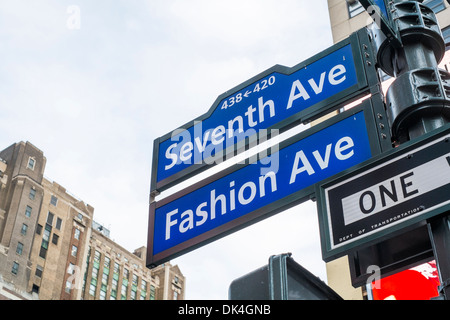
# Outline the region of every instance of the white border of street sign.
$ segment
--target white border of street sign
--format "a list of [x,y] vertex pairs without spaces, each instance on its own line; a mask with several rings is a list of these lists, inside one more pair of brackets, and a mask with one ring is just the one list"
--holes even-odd
[[395,235],[407,228],[450,209],[450,126],[446,126],[409,143],[366,162],[359,166],[352,172],[340,175],[321,184],[316,192],[318,196],[318,208],[322,247],[322,255],[325,262],[349,253],[359,248],[382,241]]

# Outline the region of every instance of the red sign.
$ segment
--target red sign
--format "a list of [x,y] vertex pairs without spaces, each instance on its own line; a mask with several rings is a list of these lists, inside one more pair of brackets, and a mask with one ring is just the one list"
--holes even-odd
[[438,292],[438,287],[440,284],[436,264],[435,260],[395,274],[391,276],[383,278],[377,282],[372,282],[372,294],[374,300],[428,300],[439,295]]

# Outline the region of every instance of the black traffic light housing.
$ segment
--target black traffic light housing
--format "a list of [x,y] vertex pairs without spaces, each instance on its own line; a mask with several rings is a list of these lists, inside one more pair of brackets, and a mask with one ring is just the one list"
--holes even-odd
[[314,275],[293,260],[290,253],[270,257],[268,265],[262,267],[239,278],[234,280],[229,287],[229,299],[232,300],[343,300],[339,295],[322,281]]

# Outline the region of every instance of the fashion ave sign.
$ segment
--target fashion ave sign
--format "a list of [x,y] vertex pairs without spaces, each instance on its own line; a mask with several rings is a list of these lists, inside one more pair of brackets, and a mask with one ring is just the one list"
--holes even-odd
[[[370,158],[377,148],[370,143],[367,120],[372,112],[368,101],[365,108],[360,107],[339,115],[336,119],[301,133],[282,143],[279,151],[270,154],[242,167],[223,173],[207,182],[201,182],[196,186],[150,205],[149,240],[148,247],[152,253],[147,259],[149,264],[157,264],[167,259],[172,258],[201,245],[248,225],[288,207],[306,200],[314,193],[314,184]],[[371,131],[375,125],[370,123]]]

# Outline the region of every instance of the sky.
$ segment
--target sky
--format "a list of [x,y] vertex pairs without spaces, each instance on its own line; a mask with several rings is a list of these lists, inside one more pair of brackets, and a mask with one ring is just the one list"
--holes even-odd
[[[276,64],[294,66],[333,44],[326,0],[98,0],[94,1],[66,0],[0,0],[0,150],[20,141],[28,141],[43,151],[47,159],[45,178],[57,182],[78,198],[94,207],[94,220],[110,229],[112,239],[130,251],[146,244],[153,140],[206,113],[218,96]],[[321,260],[320,242],[316,203],[309,201],[170,261],[179,266],[186,279],[186,299],[228,299],[228,286],[235,279],[267,264],[269,256],[290,252],[295,261],[326,282],[325,263]]]

